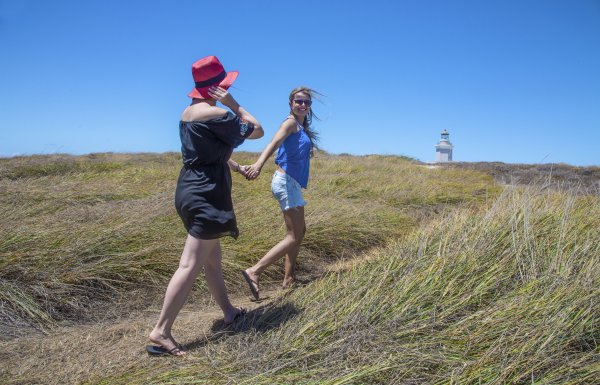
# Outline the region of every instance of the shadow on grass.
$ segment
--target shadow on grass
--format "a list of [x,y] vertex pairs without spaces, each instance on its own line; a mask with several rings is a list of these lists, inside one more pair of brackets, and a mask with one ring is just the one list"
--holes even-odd
[[249,311],[244,315],[240,317],[230,325],[225,325],[223,320],[214,321],[211,327],[212,335],[193,341],[184,345],[184,349],[191,350],[203,347],[209,344],[217,341],[227,336],[240,333],[253,332],[262,333],[278,327],[299,314],[299,311],[291,304],[288,303],[280,305],[265,305]]

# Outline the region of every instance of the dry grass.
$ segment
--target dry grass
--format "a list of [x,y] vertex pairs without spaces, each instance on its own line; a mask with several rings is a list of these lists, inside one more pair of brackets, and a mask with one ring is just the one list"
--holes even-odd
[[508,164],[500,162],[453,162],[439,164],[440,167],[476,170],[483,171],[493,176],[499,183],[507,185],[531,185],[542,186],[546,188],[563,189],[568,189],[574,192],[584,194],[600,194],[600,167],[595,166],[581,167],[577,167],[566,164]]
[[[174,188],[180,165],[179,154],[98,154],[76,157],[64,155],[24,157],[0,159],[0,209],[3,215],[0,221],[0,279],[1,295],[0,322],[3,338],[30,333],[32,328],[47,332],[60,323],[96,322],[117,317],[153,303],[177,265],[185,233],[173,207]],[[301,270],[309,279],[319,275],[325,262],[348,257],[402,235],[417,222],[424,211],[444,204],[485,199],[484,194],[494,194],[495,188],[490,178],[475,172],[461,172],[471,183],[463,185],[456,182],[452,173],[423,173],[408,161],[392,157],[370,157],[358,158],[321,155],[314,162],[314,177],[306,197],[309,202],[306,213],[309,230],[301,256]],[[270,193],[270,175],[275,168],[271,163],[259,180],[249,182],[236,175],[234,199],[241,232],[240,240],[223,239],[225,280],[233,291],[245,290],[238,271],[259,259],[284,233],[283,222],[278,208]],[[280,268],[268,270],[267,282],[280,280]],[[240,162],[251,162],[257,154],[242,153],[235,155]],[[132,304],[118,309],[110,305],[116,301]],[[198,280],[198,289],[204,290],[203,281]],[[433,184],[439,185],[439,190],[430,189]]]
[[600,373],[598,320],[600,315],[600,203],[597,198],[510,188],[487,210],[459,210],[398,242],[369,251],[366,261],[354,263],[351,268],[339,269],[305,287],[275,301],[263,312],[247,318],[231,335],[194,347],[194,360],[179,363],[177,368],[165,363],[147,366],[135,372],[95,379],[90,383],[165,384],[480,384],[595,384]]
[[[249,316],[223,331],[213,304],[197,294],[176,324],[176,333],[192,352],[190,359],[149,359],[141,348],[159,309],[164,284],[176,266],[185,234],[171,204],[180,160],[176,154],[99,154],[82,157],[59,156],[0,159],[0,209],[6,213],[0,220],[0,274],[3,335],[22,336],[1,342],[0,375],[2,383],[187,384],[367,384],[592,383],[599,373],[599,351],[600,203],[597,195],[533,187],[500,189],[481,171],[458,169],[427,169],[403,158],[375,156],[362,157],[319,155],[313,162],[313,177],[306,196],[308,233],[300,258],[301,275],[312,282],[291,292],[271,292],[272,301],[252,306]],[[248,293],[237,271],[258,258],[283,234],[280,213],[268,190],[272,167],[257,181],[234,180],[234,197],[241,234],[239,241],[224,240],[226,281],[237,303]],[[235,159],[249,163],[257,154],[239,153]],[[281,279],[278,267],[268,271],[272,283]],[[33,330],[44,330],[48,336],[30,334]],[[196,290],[205,293],[201,279]]]

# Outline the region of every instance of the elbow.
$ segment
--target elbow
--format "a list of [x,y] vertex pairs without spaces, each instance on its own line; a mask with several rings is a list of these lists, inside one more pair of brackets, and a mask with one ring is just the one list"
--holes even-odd
[[249,138],[251,139],[255,139],[262,138],[264,135],[264,131],[262,127],[263,126],[257,125],[256,124],[252,133]]

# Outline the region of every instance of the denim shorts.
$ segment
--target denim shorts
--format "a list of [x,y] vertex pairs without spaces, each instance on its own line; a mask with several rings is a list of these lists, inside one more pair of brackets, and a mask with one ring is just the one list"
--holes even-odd
[[296,207],[302,207],[306,205],[306,203],[303,198],[300,184],[297,181],[287,174],[276,170],[272,179],[272,183],[271,187],[273,195],[280,205],[282,211],[284,211]]

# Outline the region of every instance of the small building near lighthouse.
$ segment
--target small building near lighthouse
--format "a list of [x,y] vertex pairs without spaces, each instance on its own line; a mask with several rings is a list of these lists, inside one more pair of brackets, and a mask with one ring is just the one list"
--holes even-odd
[[436,150],[436,162],[452,162],[452,156],[453,146],[449,140],[449,134],[447,130],[443,130],[441,133],[441,138],[435,146]]

